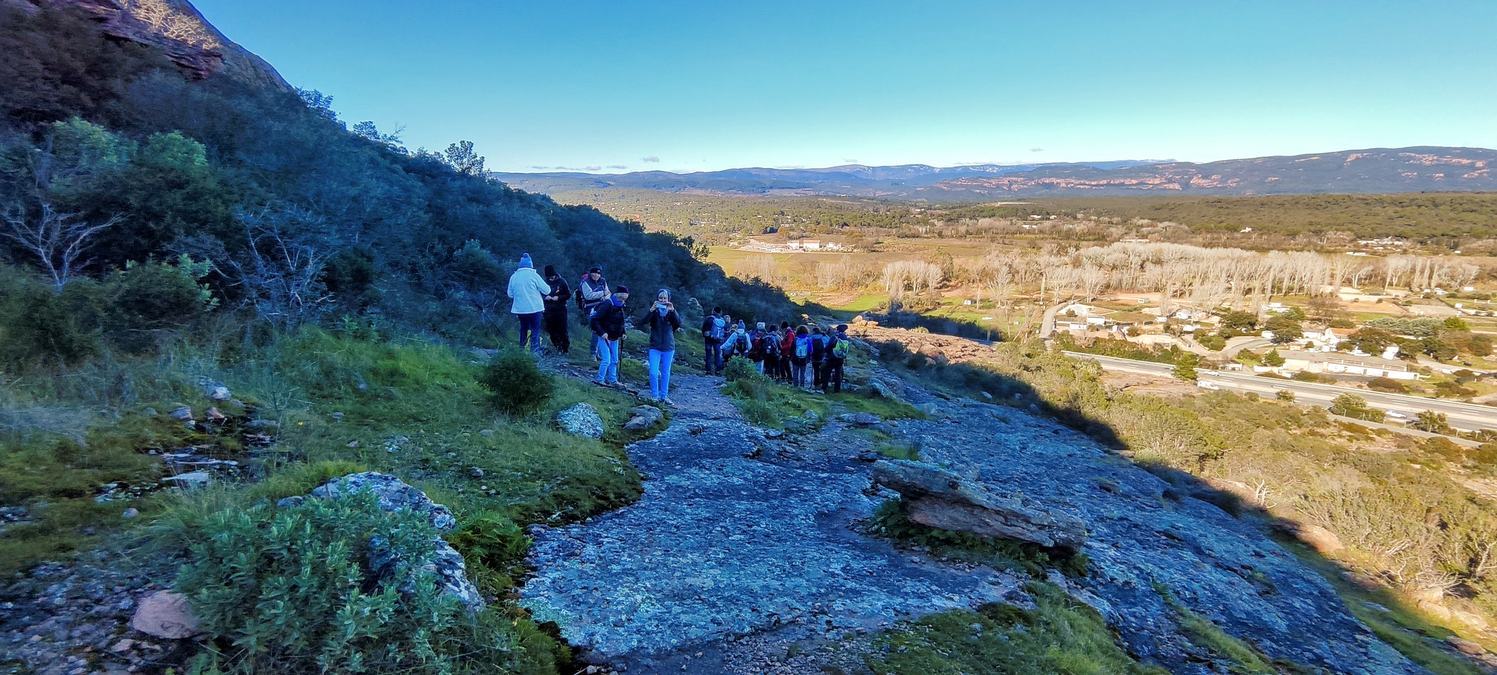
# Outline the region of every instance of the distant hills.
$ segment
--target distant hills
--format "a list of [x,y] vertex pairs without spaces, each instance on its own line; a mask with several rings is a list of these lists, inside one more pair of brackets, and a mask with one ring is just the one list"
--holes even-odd
[[1422,146],[1338,151],[1303,155],[1250,158],[1201,163],[1148,160],[1004,165],[988,164],[947,167],[920,165],[875,166],[853,165],[808,169],[747,168],[688,173],[650,171],[621,174],[557,173],[494,173],[495,178],[528,191],[551,192],[614,188],[729,194],[853,196],[944,202],[983,201],[1013,197],[1151,194],[1225,195],[1497,191],[1497,178],[1490,169],[1497,163],[1497,149]]

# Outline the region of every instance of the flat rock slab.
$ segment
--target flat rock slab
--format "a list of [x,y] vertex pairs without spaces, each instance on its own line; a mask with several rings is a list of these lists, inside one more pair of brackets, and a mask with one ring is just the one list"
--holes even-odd
[[701,658],[690,665],[693,672],[739,672],[745,667],[764,670],[793,643],[882,628],[904,618],[998,601],[1019,586],[1017,579],[993,571],[942,564],[855,532],[854,523],[870,515],[880,501],[863,493],[869,485],[865,467],[835,456],[783,464],[748,458],[775,454],[753,452],[769,441],[744,421],[707,378],[681,378],[673,399],[682,402],[665,433],[629,447],[631,458],[646,477],[644,496],[634,505],[570,527],[537,530],[529,561],[538,572],[521,590],[521,603],[540,621],[559,624],[563,637],[591,659],[650,671],[701,650],[723,654],[723,644],[749,636],[763,663],[736,650],[731,659]]
[[1085,522],[1090,534],[1082,549],[1090,561],[1088,575],[1077,584],[1106,602],[1103,613],[1133,655],[1180,672],[1194,672],[1217,658],[1183,637],[1175,613],[1156,589],[1164,588],[1179,604],[1212,621],[1230,635],[1247,641],[1273,659],[1334,672],[1375,673],[1425,672],[1387,645],[1350,614],[1333,588],[1317,573],[1268,538],[1262,530],[1182,491],[1074,430],[1015,409],[974,402],[946,402],[950,420],[916,420],[899,425],[898,435],[921,440],[922,459],[948,468],[995,492],[1014,494],[1045,510],[1068,512]]

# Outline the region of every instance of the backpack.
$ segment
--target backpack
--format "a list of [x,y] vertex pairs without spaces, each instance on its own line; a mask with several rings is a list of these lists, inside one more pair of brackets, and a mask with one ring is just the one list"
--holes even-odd
[[750,359],[756,361],[763,360],[765,355],[764,343],[765,337],[763,333],[755,333],[751,340],[751,346],[748,355]]
[[839,359],[846,359],[849,351],[849,344],[847,340],[838,338],[833,338],[830,352],[833,357]]
[[724,339],[725,335],[726,321],[720,317],[713,316],[711,320],[711,324],[708,332],[707,337],[720,343]]
[[581,288],[579,283],[579,287],[573,293],[576,304],[579,310],[585,309],[585,304]]
[[808,336],[796,337],[794,355],[798,358],[807,358],[812,348],[812,339]]

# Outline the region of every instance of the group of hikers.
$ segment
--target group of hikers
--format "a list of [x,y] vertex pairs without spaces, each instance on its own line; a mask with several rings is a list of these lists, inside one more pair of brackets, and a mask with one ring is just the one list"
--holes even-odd
[[743,320],[735,321],[719,307],[715,307],[705,319],[701,328],[705,345],[705,369],[708,374],[720,374],[728,358],[743,357],[753,363],[756,370],[776,380],[799,387],[840,393],[846,359],[850,348],[846,325],[839,325],[834,329],[821,326],[793,325],[783,321],[777,326],[758,321],[751,330]]
[[[579,310],[579,322],[590,329],[592,354],[599,364],[595,382],[603,386],[618,386],[621,343],[627,328],[629,288],[621,285],[610,289],[600,266],[593,266],[579,280],[574,290],[552,265],[546,265],[543,273],[537,273],[529,253],[522,254],[517,270],[510,277],[507,292],[519,324],[519,344],[538,354],[541,349],[541,332],[544,327],[553,348],[564,355],[570,352],[568,305],[573,302]],[[715,307],[701,327],[706,350],[705,372],[720,375],[727,359],[738,357],[749,359],[759,372],[795,386],[840,392],[849,345],[845,324],[832,329],[781,322],[777,328],[759,321],[752,330]],[[668,395],[677,334],[683,325],[668,289],[660,289],[641,322],[649,335],[647,358],[651,400],[673,404]]]

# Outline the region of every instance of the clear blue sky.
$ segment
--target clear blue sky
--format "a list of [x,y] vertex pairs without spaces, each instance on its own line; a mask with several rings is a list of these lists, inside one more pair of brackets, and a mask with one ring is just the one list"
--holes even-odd
[[397,2],[390,0],[197,0],[197,7],[232,39],[269,60],[293,85],[323,90],[346,121],[372,120],[383,130],[401,127],[408,146],[440,148],[457,139],[472,139],[492,169],[693,170],[749,166],[1060,161],[1141,158],[1205,160],[1379,146],[1448,145],[1497,146],[1497,0],[1394,2],[1319,0],[1235,2],[820,2],[471,1]]

